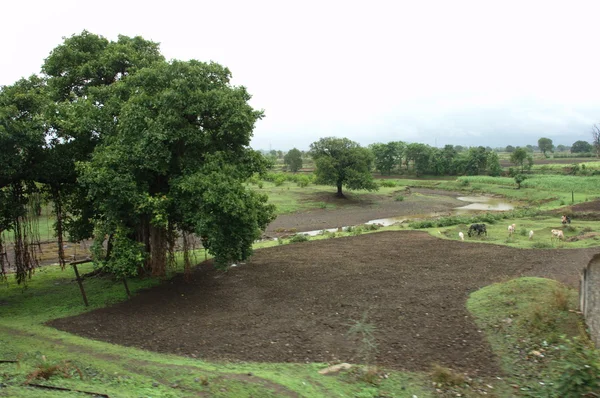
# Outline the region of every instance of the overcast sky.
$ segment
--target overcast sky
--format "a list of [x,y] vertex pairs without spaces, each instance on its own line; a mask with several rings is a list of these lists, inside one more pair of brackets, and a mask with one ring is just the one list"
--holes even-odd
[[161,43],[161,50],[167,59],[214,61],[231,68],[234,85],[245,85],[253,96],[252,106],[265,110],[266,117],[256,125],[252,146],[256,149],[307,149],[311,142],[326,136],[346,137],[364,144],[397,140],[441,146],[448,144],[496,146],[536,144],[539,137],[553,138],[554,144],[570,145],[578,139],[590,141],[592,124],[600,122],[599,35],[600,1],[487,1],[483,0],[397,1],[261,1],[123,1],[103,0],[99,2],[71,0],[20,1],[3,2],[0,29],[0,86],[39,72],[44,58],[67,37],[87,30],[115,41],[118,35],[139,36]]

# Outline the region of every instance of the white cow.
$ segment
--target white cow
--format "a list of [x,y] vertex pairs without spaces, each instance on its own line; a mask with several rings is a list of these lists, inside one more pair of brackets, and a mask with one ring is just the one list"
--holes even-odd
[[458,234],[460,239],[463,241],[464,241],[464,234],[463,232],[459,232],[459,234]]
[[516,224],[513,224],[508,226],[508,230],[509,236],[513,236],[512,235],[515,231],[516,228]]
[[534,231],[532,230],[530,230],[529,233],[529,238],[531,241],[534,235]]
[[562,230],[560,230],[552,229],[551,231],[552,235],[551,238],[564,239],[564,234]]

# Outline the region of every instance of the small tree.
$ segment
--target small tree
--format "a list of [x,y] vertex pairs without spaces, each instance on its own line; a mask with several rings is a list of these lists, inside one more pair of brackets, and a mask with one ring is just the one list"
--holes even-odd
[[549,157],[548,156],[547,152],[552,152],[554,148],[553,142],[551,139],[542,137],[538,141],[538,145],[540,149],[543,153],[545,157]]
[[521,166],[521,172],[523,172],[525,167],[525,161],[527,158],[527,154],[528,156],[527,150],[521,147],[517,147],[510,157],[511,162],[517,166]]
[[525,175],[521,174],[517,174],[514,178],[515,181],[517,185],[517,189],[520,189],[521,187],[522,182],[528,178]]
[[513,153],[515,151],[515,147],[511,145],[508,145],[505,149],[506,152],[509,153]]
[[357,143],[346,138],[326,137],[312,143],[310,147],[310,155],[314,159],[316,167],[315,174],[316,178],[315,183],[319,183],[327,185],[333,185],[337,187],[337,197],[345,197],[342,191],[343,186],[352,189],[378,190],[378,186],[373,180],[371,172],[373,161],[373,155],[371,151],[362,147]]
[[284,164],[288,167],[291,172],[296,172],[302,168],[302,155],[299,149],[293,148],[285,154],[284,159]]

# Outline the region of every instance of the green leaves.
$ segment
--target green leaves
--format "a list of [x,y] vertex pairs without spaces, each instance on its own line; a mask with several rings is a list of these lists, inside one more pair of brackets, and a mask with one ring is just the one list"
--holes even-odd
[[310,154],[315,161],[316,169],[315,173],[316,177],[315,183],[336,186],[338,190],[337,195],[343,197],[342,186],[345,186],[351,189],[358,189],[377,190],[378,186],[374,182],[371,174],[371,170],[374,157],[371,151],[366,148],[363,148],[357,143],[345,138],[325,137],[311,144]]

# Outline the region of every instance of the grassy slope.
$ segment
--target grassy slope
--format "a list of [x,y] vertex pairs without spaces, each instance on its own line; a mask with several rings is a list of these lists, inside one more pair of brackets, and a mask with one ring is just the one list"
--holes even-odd
[[520,278],[503,283],[494,284],[471,294],[467,304],[468,310],[475,316],[477,324],[485,333],[504,370],[509,377],[505,382],[497,385],[499,396],[535,396],[558,397],[555,390],[563,371],[560,359],[565,349],[561,336],[585,336],[581,316],[569,309],[577,309],[577,292],[552,280],[539,278]]

